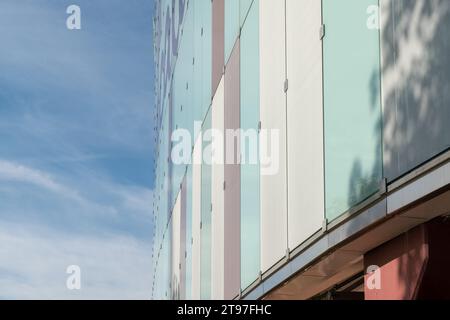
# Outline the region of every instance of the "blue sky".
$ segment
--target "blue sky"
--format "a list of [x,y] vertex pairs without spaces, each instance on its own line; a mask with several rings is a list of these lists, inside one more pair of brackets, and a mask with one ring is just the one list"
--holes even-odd
[[[153,0],[1,0],[0,6],[0,198],[0,298],[14,299],[19,298],[149,298],[151,291],[151,218],[153,179],[153,59],[152,20]],[[66,267],[75,264],[81,267],[82,290],[69,292],[66,287]],[[69,31],[66,27],[66,9],[71,3],[81,7],[82,29]]]

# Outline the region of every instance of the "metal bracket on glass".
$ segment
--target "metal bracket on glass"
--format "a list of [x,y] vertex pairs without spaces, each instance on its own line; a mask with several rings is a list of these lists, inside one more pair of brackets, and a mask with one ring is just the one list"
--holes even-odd
[[288,249],[287,247],[286,252],[285,258],[286,262],[289,262],[291,258],[291,255],[289,247]]
[[379,191],[380,195],[382,195],[386,193],[387,193],[388,188],[387,185],[388,185],[387,178],[382,178],[381,182],[380,180]]
[[322,225],[322,233],[326,233],[328,230],[328,219],[324,219]]
[[324,40],[323,39],[325,36],[325,24],[322,24],[320,28],[320,40]]

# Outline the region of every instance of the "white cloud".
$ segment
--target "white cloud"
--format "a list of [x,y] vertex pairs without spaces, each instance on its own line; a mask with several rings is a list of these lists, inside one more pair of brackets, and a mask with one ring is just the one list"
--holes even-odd
[[[0,298],[13,299],[149,299],[151,291],[151,243],[150,239],[152,190],[141,187],[121,185],[99,177],[83,178],[77,177],[71,180],[64,179],[59,175],[17,163],[0,159],[0,215],[7,219],[0,220]],[[70,265],[80,265],[82,272],[82,291],[71,291],[66,288],[66,268]],[[34,195],[45,200],[42,208],[42,203],[28,207],[28,201],[17,201],[17,195],[24,199]],[[78,223],[89,228],[77,228]],[[88,190],[83,189],[82,185],[89,185]],[[33,214],[39,218],[30,221]],[[148,236],[142,233],[148,229]],[[27,185],[34,187],[31,192]]]
[[38,187],[44,188],[48,190],[59,194],[68,197],[80,200],[80,197],[77,192],[66,187],[56,182],[51,176],[46,173],[18,164],[11,162],[0,160],[0,180],[5,180],[23,182],[32,184]]
[[108,191],[114,194],[121,199],[123,207],[129,212],[149,217],[151,216],[151,211],[153,199],[153,190],[148,189],[146,188],[129,186],[125,187],[116,185],[111,185],[108,187]]
[[[89,171],[79,171],[81,176],[71,180],[73,185],[67,185],[58,181],[60,177],[45,171],[13,162],[0,159],[0,181],[3,188],[9,187],[17,192],[22,192],[22,188],[23,184],[30,184],[40,189],[40,192],[52,192],[59,197],[59,201],[66,202],[70,200],[83,208],[83,211],[91,215],[102,216],[106,214],[111,218],[118,215],[120,213],[127,214],[136,218],[146,218],[150,219],[153,196],[153,191],[147,188],[130,185],[121,185],[108,180],[108,177],[93,176]],[[106,197],[110,200],[108,204],[97,202],[100,197]],[[8,182],[20,182],[19,186],[9,186]],[[84,184],[84,190],[80,189]]]
[[[43,228],[34,228],[17,224],[9,224],[1,223],[0,228],[0,291],[0,298],[9,299],[149,299],[151,291],[151,271],[150,244],[131,238],[112,235],[104,237],[91,237],[61,234],[57,231]],[[81,269],[81,291],[71,291],[66,288],[66,268],[70,265],[78,265]]]
[[[0,159],[0,181],[5,186],[9,186],[8,182],[18,182],[19,185],[12,187],[15,192],[25,195],[26,191],[25,184],[33,185],[42,196],[52,202],[54,206],[61,203],[72,203],[72,210],[69,210],[69,213],[81,217],[83,214],[85,218],[97,216],[107,216],[111,218],[117,215],[119,208],[109,204],[102,204],[84,197],[76,186],[70,186],[60,183],[56,177],[50,173],[20,164],[16,162],[7,161]],[[20,207],[22,203],[10,204],[17,208]],[[47,192],[55,193],[52,198]],[[123,200],[118,198],[119,205]],[[42,212],[44,218],[46,212]],[[101,191],[96,194],[101,195]],[[105,184],[105,182],[100,183]]]

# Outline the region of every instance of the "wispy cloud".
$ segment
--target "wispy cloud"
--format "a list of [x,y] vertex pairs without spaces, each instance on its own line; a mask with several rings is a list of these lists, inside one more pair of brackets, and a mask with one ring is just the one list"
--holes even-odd
[[32,184],[38,187],[44,188],[53,192],[57,193],[62,196],[72,198],[80,201],[82,200],[77,192],[66,187],[58,183],[49,175],[43,172],[24,166],[10,162],[6,161],[0,160],[0,182],[14,181],[28,183]]
[[[114,232],[127,236],[150,239],[151,219],[151,210],[153,191],[149,188],[133,185],[126,185],[117,183],[105,176],[92,174],[89,170],[83,167],[70,175],[44,171],[17,163],[0,159],[0,183],[3,187],[0,191],[0,217],[5,221],[12,221],[30,224],[45,224],[71,232],[87,234],[94,232],[102,234]],[[26,201],[18,201],[18,199],[26,199]]]

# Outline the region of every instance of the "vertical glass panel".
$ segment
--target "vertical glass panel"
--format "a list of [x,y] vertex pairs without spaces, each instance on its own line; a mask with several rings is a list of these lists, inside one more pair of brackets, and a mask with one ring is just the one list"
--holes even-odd
[[210,147],[210,143],[206,142],[211,140],[211,112],[209,112],[205,120],[203,128],[204,140],[205,142],[202,147],[204,158],[203,156],[204,162],[201,169],[201,229],[201,268],[200,266],[201,274],[200,295],[202,300],[207,300],[211,298],[211,176],[212,172],[211,161],[211,155],[208,151]]
[[265,272],[286,256],[288,238],[287,231],[287,192],[286,169],[286,96],[282,85],[286,78],[286,44],[284,35],[286,26],[284,1],[263,1],[259,3],[260,49],[259,55],[260,63],[260,113],[261,126],[260,147],[265,161],[261,161],[260,195],[261,219],[261,272]]
[[203,36],[202,53],[203,74],[202,75],[202,107],[203,113],[205,116],[211,104],[212,98],[212,5],[211,1],[197,1],[197,3],[200,3],[202,7]]
[[[233,299],[239,294],[241,286],[240,281],[240,272],[241,268],[240,261],[240,202],[241,186],[239,158],[239,146],[236,145],[233,149],[225,148],[225,159],[233,159],[225,164],[225,174],[226,188],[224,196],[224,209],[225,213],[224,220],[224,249],[226,260],[224,292],[226,301]],[[224,77],[225,84],[224,101],[225,99],[224,125],[226,129],[239,130],[240,126],[240,45],[238,41],[230,57]],[[225,135],[225,146],[237,141],[239,137],[236,138]],[[232,154],[228,154],[231,150]]]
[[318,41],[317,26],[321,24],[322,14],[322,6],[320,1],[314,0],[286,0],[287,52],[287,74],[289,81],[289,89],[287,93],[287,112],[288,168],[288,226],[289,248],[293,250],[321,229],[325,215],[324,208],[323,124],[322,55],[322,43]]
[[225,64],[229,58],[235,43],[239,35],[240,25],[240,0],[225,0]]
[[[186,11],[186,13],[183,25],[183,33],[180,39],[177,60],[174,73],[173,86],[174,104],[173,104],[175,116],[175,126],[173,129],[179,128],[187,130],[192,134],[193,130],[193,118],[194,114],[193,109],[194,89],[194,73],[192,60],[195,54],[195,49],[193,45],[195,38],[195,14],[192,8]],[[191,140],[191,147],[193,146],[193,142]]]
[[239,0],[240,4],[240,26],[242,26],[243,25],[246,18],[251,5],[252,5],[253,0]]
[[383,85],[384,159],[384,175],[389,181],[393,181],[450,148],[450,128],[448,124],[450,117],[450,75],[449,71],[450,61],[450,18],[449,1],[434,1],[386,0],[381,2],[381,38],[383,77]]
[[258,278],[260,270],[260,200],[259,196],[260,188],[260,174],[258,150],[259,104],[259,1],[254,1],[242,30],[240,47],[241,57],[241,109],[240,113],[242,134],[241,139],[241,250],[241,285],[243,289],[247,287]]
[[171,221],[171,245],[170,249],[171,255],[171,276],[172,286],[171,299],[176,300],[180,300],[180,287],[181,289],[180,280],[180,269],[179,267],[181,263],[180,249],[181,241],[180,237],[181,233],[181,198],[180,193],[176,201],[172,214]]
[[161,131],[159,139],[160,139],[160,167],[158,167],[161,176],[159,188],[160,188],[159,206],[158,225],[158,236],[161,241],[157,244],[160,245],[163,237],[163,234],[167,225],[170,210],[169,205],[169,194],[170,190],[169,169],[170,165],[169,156],[169,127],[170,123],[169,118],[169,109],[166,104],[163,111],[162,120]]
[[212,255],[212,276],[211,297],[215,300],[224,300],[224,269],[225,265],[224,242],[224,188],[223,184],[224,180],[224,126],[225,122],[224,117],[224,81],[222,77],[212,104],[211,110],[212,126],[214,132],[212,146],[212,187],[211,191],[212,207],[212,219],[211,223],[212,237],[212,245],[211,249]]
[[171,220],[168,227],[164,233],[163,239],[163,243],[161,253],[161,257],[160,266],[162,270],[160,274],[162,275],[161,280],[161,287],[163,295],[163,299],[167,300],[171,298],[171,291],[172,286],[171,275],[171,260],[172,262],[171,253],[171,248],[172,226]]
[[378,0],[351,0],[345,1],[323,0],[323,18],[326,28],[326,34],[324,40],[324,89],[325,145],[326,218],[333,220],[352,207],[369,197],[377,191],[382,177],[381,133],[380,122],[381,117],[380,90],[379,33],[377,29],[369,28],[371,19],[367,9],[371,6],[378,5]]
[[[194,12],[194,22],[195,26],[194,31],[194,54],[192,63],[193,65],[193,94],[192,98],[193,108],[193,121],[196,121],[202,123],[205,116],[203,112],[202,103],[202,81],[204,64],[203,61],[203,37],[202,30],[203,26],[202,15],[202,10],[201,1],[194,1],[190,3],[190,10]],[[194,133],[193,139],[195,142],[198,133]]]
[[[200,299],[201,265],[201,210],[202,212],[201,195],[202,185],[201,176],[202,166],[199,161],[193,163],[192,168],[192,272],[192,285],[191,283],[192,291],[192,299],[196,300]],[[193,154],[195,159],[200,159],[202,152],[202,142],[200,136],[196,141]]]
[[180,263],[179,268],[180,266],[179,289],[179,300],[186,300],[186,272],[187,250],[187,246],[186,237],[187,233],[186,226],[186,207],[187,201],[186,197],[187,193],[186,186],[187,188],[186,181],[186,177],[185,177],[182,184],[182,189],[180,195],[181,200],[180,207],[180,252],[179,250],[180,258]]
[[[183,35],[180,41],[179,46],[178,55],[175,67],[172,84],[171,111],[171,130],[188,130],[192,135],[193,129],[193,122],[190,115],[192,114],[193,79],[192,60],[194,53],[192,44],[194,37],[194,11],[190,8],[186,13],[183,29]],[[171,208],[173,206],[186,170],[186,163],[181,163],[177,162],[176,164],[172,163],[171,178],[171,184],[172,188],[171,197]],[[179,154],[183,159],[189,155]],[[175,141],[174,144],[180,143]]]
[[224,23],[225,15],[224,11],[225,5],[225,0],[213,0],[212,5],[212,12],[213,10],[212,19],[212,84],[212,95],[214,95],[223,73],[224,63]]
[[192,247],[192,239],[193,235],[192,230],[192,212],[192,200],[193,195],[192,176],[192,171],[193,167],[189,166],[187,171],[186,180],[186,227],[186,278],[185,285],[186,291],[185,298],[188,300],[192,299],[192,256],[193,252]]
[[[194,38],[190,45],[194,44],[194,54],[191,58],[190,65],[194,65],[193,70],[193,109],[192,123],[196,121],[204,122],[203,121],[211,104],[212,78],[212,6],[211,1],[193,1],[190,10],[194,12]],[[194,142],[198,132],[193,132]]]

